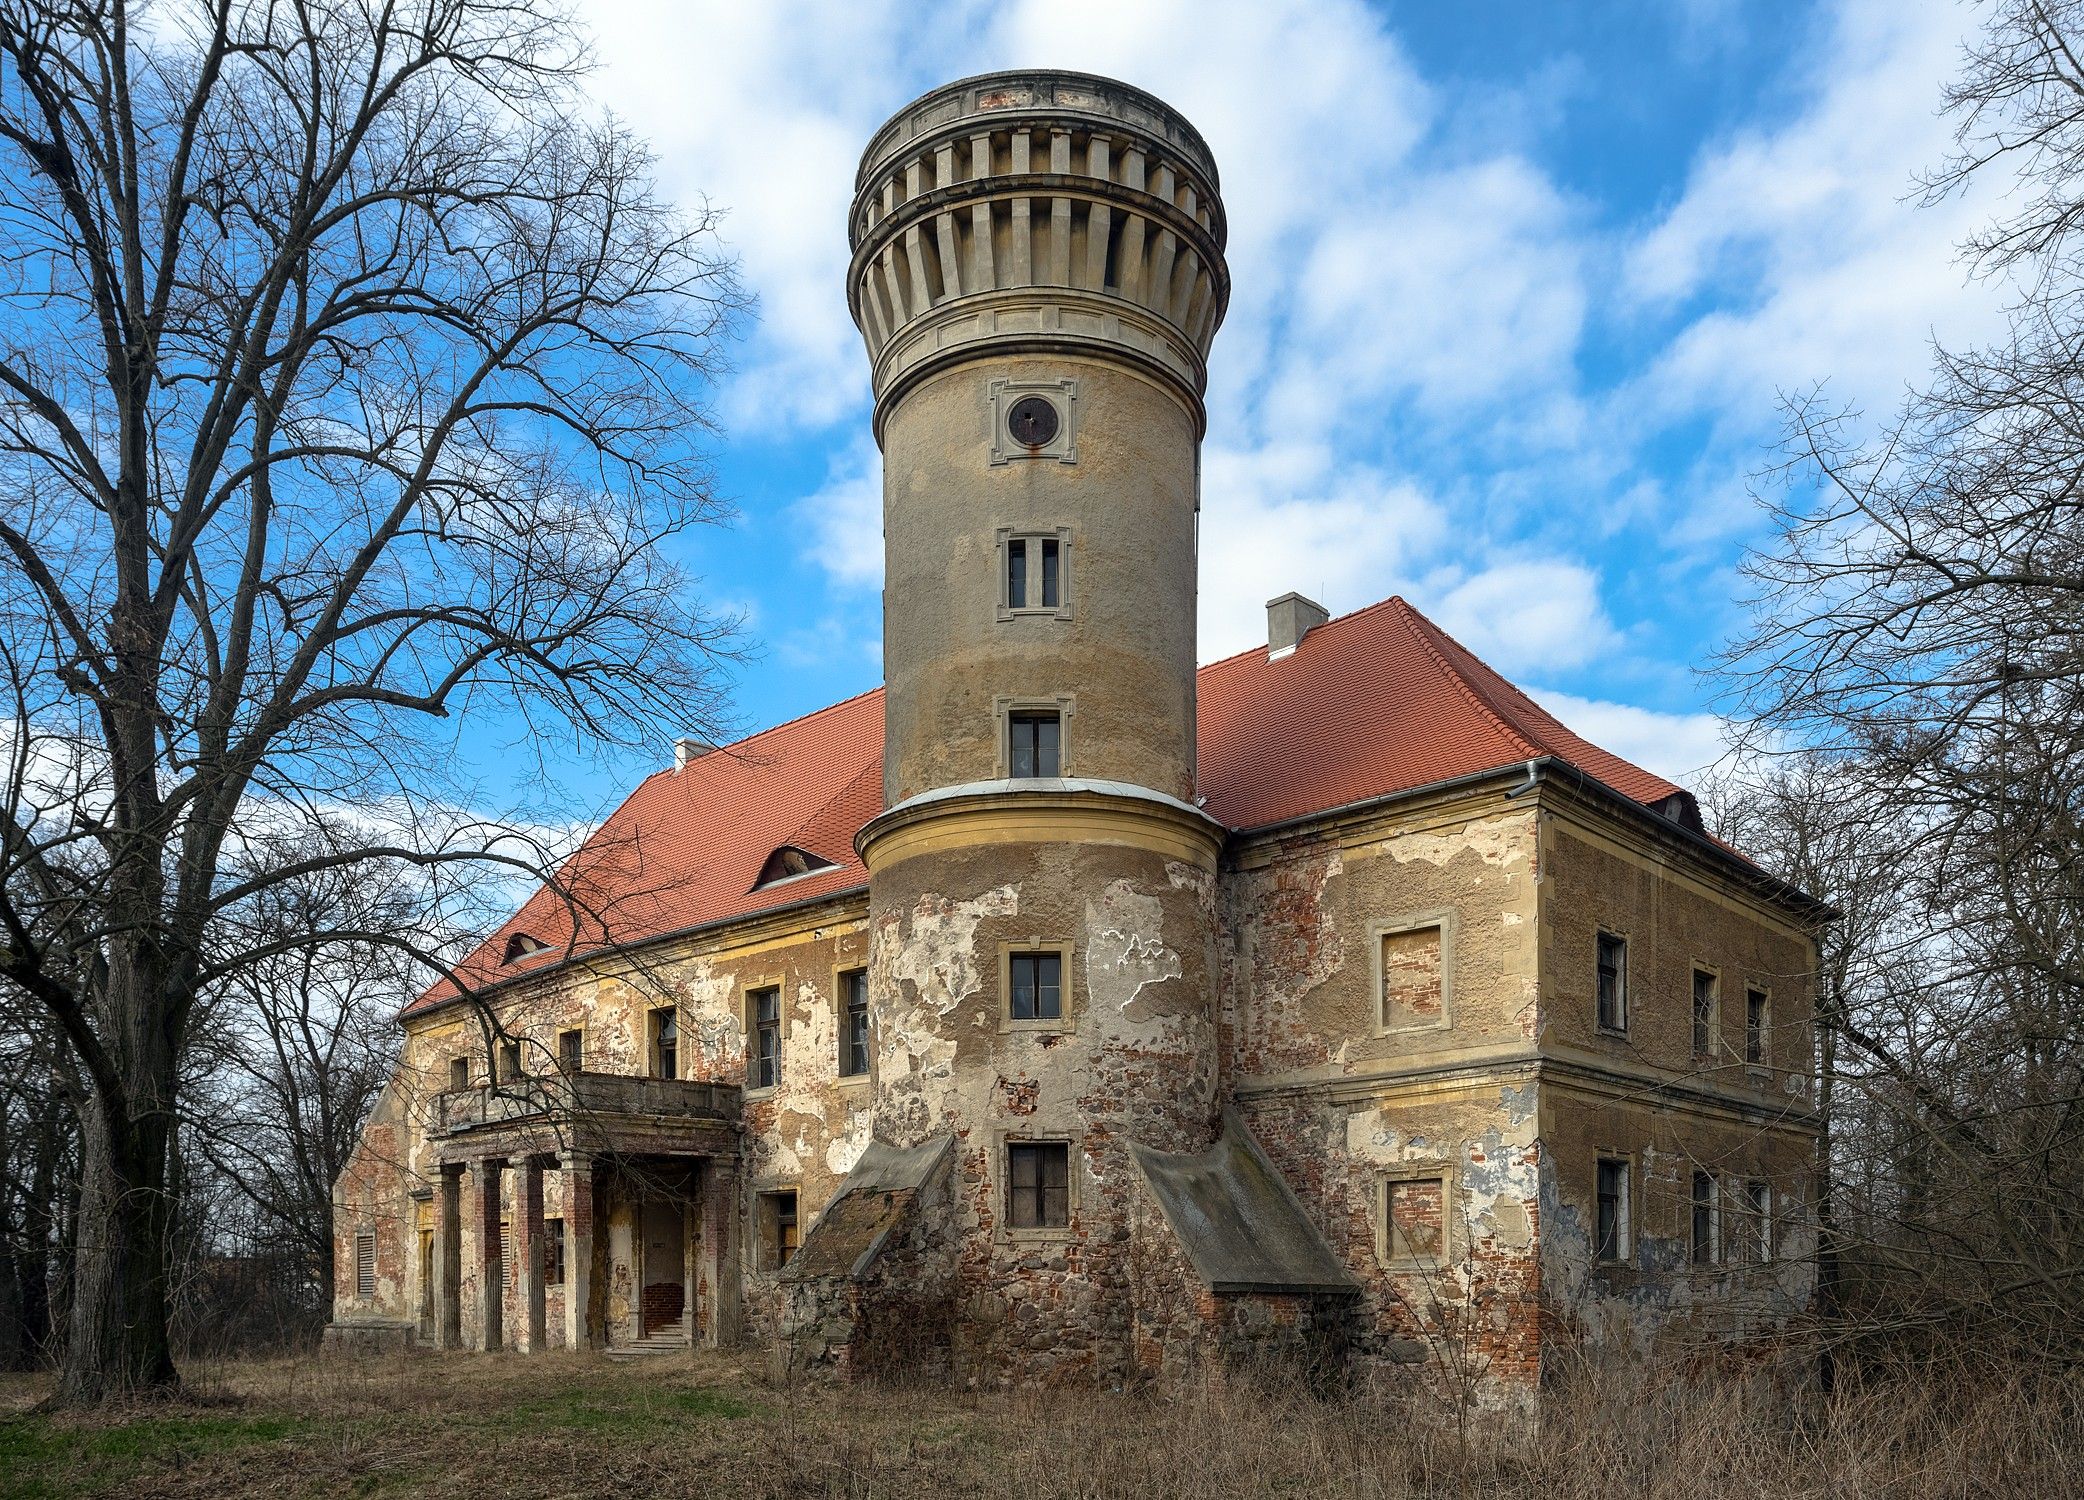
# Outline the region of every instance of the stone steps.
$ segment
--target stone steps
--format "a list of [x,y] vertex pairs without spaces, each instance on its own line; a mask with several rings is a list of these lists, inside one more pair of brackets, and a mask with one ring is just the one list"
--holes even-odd
[[613,1360],[627,1360],[662,1354],[685,1351],[689,1344],[689,1321],[684,1313],[678,1323],[659,1328],[631,1343],[612,1346],[605,1350],[606,1357]]

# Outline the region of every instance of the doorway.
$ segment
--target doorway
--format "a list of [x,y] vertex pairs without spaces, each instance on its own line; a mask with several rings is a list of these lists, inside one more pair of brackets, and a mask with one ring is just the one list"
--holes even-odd
[[431,1342],[435,1336],[435,1277],[434,1234],[432,1230],[423,1228],[418,1231],[420,1287],[418,1326],[419,1338]]
[[683,1201],[661,1195],[644,1198],[640,1211],[642,1284],[639,1305],[639,1338],[680,1325],[686,1306],[686,1209]]

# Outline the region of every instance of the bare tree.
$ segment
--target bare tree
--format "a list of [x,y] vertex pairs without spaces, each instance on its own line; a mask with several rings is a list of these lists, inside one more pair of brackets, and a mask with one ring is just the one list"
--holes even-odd
[[720,514],[701,457],[708,379],[739,300],[707,222],[657,200],[642,147],[579,103],[580,46],[548,0],[71,0],[0,0],[0,680],[8,691],[0,801],[0,977],[41,1006],[65,1036],[84,1082],[81,1203],[61,1403],[173,1384],[165,1276],[181,1061],[205,1000],[257,957],[251,911],[273,891],[321,870],[530,862],[482,824],[435,815],[453,760],[456,714],[505,715],[525,743],[560,726],[602,743],[634,743],[661,722],[703,724],[718,702],[713,662],[726,628],[700,611],[670,557],[673,537]]

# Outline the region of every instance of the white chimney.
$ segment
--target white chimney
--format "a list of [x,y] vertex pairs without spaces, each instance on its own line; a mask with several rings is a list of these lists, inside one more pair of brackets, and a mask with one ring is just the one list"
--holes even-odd
[[716,746],[702,739],[694,737],[679,737],[674,742],[674,759],[676,771],[683,769],[692,761],[714,751]]
[[1329,621],[1328,611],[1318,603],[1298,593],[1290,592],[1267,602],[1268,636],[1268,660],[1277,660],[1293,652],[1310,630]]

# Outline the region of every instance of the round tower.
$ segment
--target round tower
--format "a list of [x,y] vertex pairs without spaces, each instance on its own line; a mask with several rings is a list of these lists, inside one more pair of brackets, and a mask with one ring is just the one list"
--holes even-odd
[[955,1206],[945,1230],[960,1268],[958,1352],[995,1371],[1125,1365],[1133,1320],[1123,1273],[1135,1176],[1129,1145],[1188,1150],[1208,1141],[1216,1110],[1214,881],[1222,830],[1195,807],[1196,526],[1206,353],[1228,297],[1215,162],[1192,125],[1152,95],[1106,78],[1021,70],[964,80],[924,95],[882,127],[863,154],[851,216],[850,304],[872,360],[876,435],[884,453],[886,808],[859,836],[871,880],[877,1134],[897,1146],[954,1137]]

